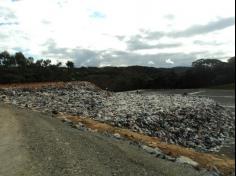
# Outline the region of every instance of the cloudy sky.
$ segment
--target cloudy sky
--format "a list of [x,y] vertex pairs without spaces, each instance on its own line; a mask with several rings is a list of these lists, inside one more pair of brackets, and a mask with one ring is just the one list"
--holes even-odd
[[235,55],[235,0],[0,0],[0,52],[6,50],[12,53],[19,51],[23,52],[27,56],[32,56],[37,59],[43,58],[51,59],[55,62],[69,60],[74,61],[77,66],[121,66],[138,65],[158,67],[188,66],[193,61],[200,58],[219,58],[223,59]]

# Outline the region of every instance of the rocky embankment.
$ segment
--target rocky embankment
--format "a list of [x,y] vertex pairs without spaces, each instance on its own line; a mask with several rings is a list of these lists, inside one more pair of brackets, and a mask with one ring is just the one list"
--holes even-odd
[[234,137],[235,133],[235,119],[231,113],[211,99],[205,98],[177,95],[143,95],[138,92],[126,92],[114,93],[102,90],[92,84],[85,82],[75,82],[73,83],[66,83],[62,86],[58,87],[54,86],[49,86],[31,89],[27,88],[2,88],[0,91],[0,100],[6,103],[14,104],[21,107],[25,107],[42,111],[56,113],[61,112],[73,115],[78,115],[84,117],[88,117],[120,127],[129,128],[136,132],[158,137],[167,142],[193,148],[202,151],[217,151],[228,138]]

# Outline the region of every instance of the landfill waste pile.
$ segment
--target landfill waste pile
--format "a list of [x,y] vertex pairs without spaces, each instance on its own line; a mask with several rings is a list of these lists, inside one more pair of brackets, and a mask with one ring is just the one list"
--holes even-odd
[[120,92],[116,93],[103,90],[88,82],[74,82],[72,83],[66,83],[62,86],[58,87],[54,86],[46,86],[38,88],[4,88],[0,89],[0,101],[7,103],[13,104],[20,107],[33,109],[45,112],[55,113],[62,112],[71,115],[77,115],[83,117],[87,117],[113,125],[118,127],[127,128],[137,132],[160,138],[168,143],[177,144],[187,147],[193,148],[200,151],[218,151],[227,139],[235,137],[235,118],[231,113],[211,99],[193,96],[179,95],[144,95],[139,92]]

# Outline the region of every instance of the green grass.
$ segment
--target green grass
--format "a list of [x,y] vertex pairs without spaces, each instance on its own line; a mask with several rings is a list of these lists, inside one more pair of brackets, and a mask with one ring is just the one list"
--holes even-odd
[[226,84],[217,86],[207,87],[210,89],[224,89],[231,90],[235,89],[235,83],[230,83],[232,84]]

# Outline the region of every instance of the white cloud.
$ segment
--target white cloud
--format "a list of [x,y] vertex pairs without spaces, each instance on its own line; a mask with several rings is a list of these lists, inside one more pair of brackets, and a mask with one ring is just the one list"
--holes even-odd
[[166,61],[165,62],[169,64],[174,64],[174,62],[170,59],[166,59]]
[[[192,0],[181,0],[177,1],[169,0],[118,0],[120,1],[112,0],[42,0],[38,1],[26,0],[20,0],[16,1],[8,0],[1,0],[0,9],[0,50],[8,50],[13,52],[20,48],[28,54],[35,56],[50,57],[56,59],[61,58],[52,51],[50,55],[44,52],[48,46],[44,45],[50,38],[54,41],[56,47],[74,51],[80,48],[86,51],[94,51],[97,60],[103,58],[101,54],[105,51],[120,51],[128,54],[121,56],[129,58],[132,54],[144,59],[140,64],[147,63],[145,59],[145,55],[159,55],[163,53],[179,53],[186,54],[199,52],[203,58],[210,55],[215,56],[232,56],[235,52],[235,24],[230,27],[217,29],[214,22],[235,16],[235,0],[200,0],[196,1]],[[153,37],[144,39],[141,43],[132,43],[131,49],[139,48],[141,51],[130,50],[127,42],[132,36],[139,35],[145,38],[145,31],[158,31],[157,35],[161,35],[165,33],[177,35],[176,32],[181,31],[178,35],[189,37],[185,38],[174,38],[170,36],[164,36],[160,39]],[[113,53],[112,60],[107,61],[106,65],[129,65],[132,63],[137,64],[133,57],[128,63],[124,59],[120,59]],[[197,34],[195,29],[203,30],[204,34],[191,36],[191,34]],[[69,55],[70,59],[74,59],[78,63],[79,58],[74,55]],[[203,43],[211,43],[212,45],[200,45],[193,41],[199,41]],[[210,23],[211,31],[204,27]],[[93,64],[98,62],[89,62],[89,58],[86,64]],[[175,57],[169,61],[175,62]],[[213,45],[215,43],[221,43],[221,45]],[[161,66],[160,63],[156,66]]]
[[150,65],[154,65],[154,62],[152,61],[148,61],[149,66]]

